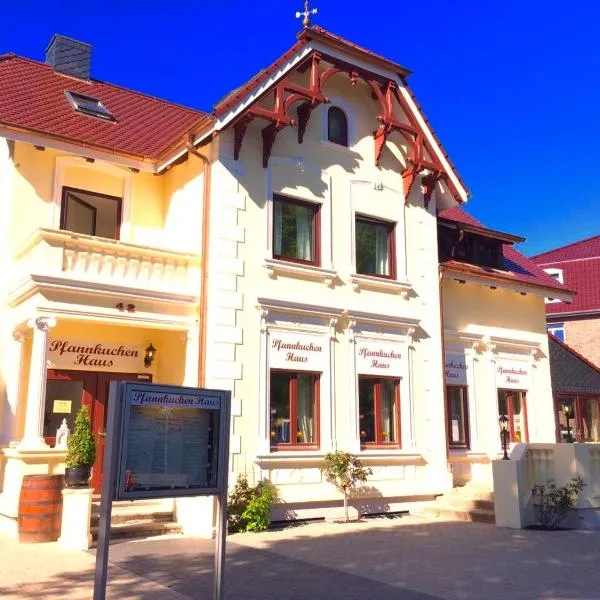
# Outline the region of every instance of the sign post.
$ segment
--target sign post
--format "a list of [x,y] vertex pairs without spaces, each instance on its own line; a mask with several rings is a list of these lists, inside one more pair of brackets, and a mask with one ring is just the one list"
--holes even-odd
[[227,487],[229,447],[230,395],[228,391],[160,385],[147,383],[114,381],[110,385],[108,420],[104,462],[105,466],[99,520],[94,592],[93,600],[105,600],[112,505],[113,500],[132,500],[144,498],[174,498],[184,496],[217,495],[218,513],[213,600],[221,600],[223,592],[226,530],[227,526]]

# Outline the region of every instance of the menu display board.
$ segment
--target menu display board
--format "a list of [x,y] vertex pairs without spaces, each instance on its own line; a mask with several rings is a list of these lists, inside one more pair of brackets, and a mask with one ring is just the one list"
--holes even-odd
[[127,499],[150,497],[171,497],[179,495],[198,495],[212,493],[219,487],[220,438],[223,434],[221,424],[226,392],[191,388],[158,386],[151,383],[122,383],[122,442],[116,490],[116,498]]

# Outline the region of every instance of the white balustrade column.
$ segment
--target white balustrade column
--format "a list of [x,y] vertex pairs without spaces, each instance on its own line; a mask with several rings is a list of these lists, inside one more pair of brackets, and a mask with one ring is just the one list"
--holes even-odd
[[199,347],[199,328],[190,328],[181,335],[186,344],[185,352],[184,375],[183,385],[191,387],[196,387],[198,384]]
[[19,446],[20,448],[29,449],[43,448],[47,447],[43,435],[47,372],[48,338],[48,330],[56,325],[56,320],[51,317],[37,317],[29,321],[28,325],[33,331],[27,404],[25,418],[25,427],[24,436]]

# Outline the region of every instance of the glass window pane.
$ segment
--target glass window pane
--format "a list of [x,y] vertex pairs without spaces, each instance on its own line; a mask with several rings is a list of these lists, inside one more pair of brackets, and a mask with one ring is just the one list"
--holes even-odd
[[596,398],[584,398],[582,401],[583,442],[600,442],[600,400]]
[[499,390],[498,393],[498,415],[499,417],[504,415],[508,417],[508,409],[507,396],[505,391]]
[[524,428],[525,424],[524,421],[525,417],[524,412],[524,404],[522,400],[522,392],[514,392],[512,395],[512,415],[513,437],[512,441],[517,442],[525,441]]
[[315,210],[311,207],[279,200],[274,200],[274,255],[277,256],[309,261],[315,261],[314,248],[314,220]]
[[450,445],[467,445],[467,422],[468,416],[466,411],[467,409],[466,396],[467,392],[466,388],[457,386],[448,386],[447,391],[449,400],[448,413],[448,417],[450,421],[449,426],[449,441]]
[[390,267],[389,246],[388,242],[390,233],[388,226],[358,219],[356,221],[356,260],[358,273],[382,275],[390,276]]
[[375,417],[375,405],[374,380],[359,380],[359,430],[361,443],[376,442]]
[[270,401],[270,435],[272,444],[283,443],[290,443],[290,375],[286,373],[271,372]]
[[381,401],[381,420],[382,442],[398,442],[397,423],[396,387],[394,382],[390,380],[382,380],[380,385]]
[[75,421],[75,417],[82,404],[84,385],[82,381],[53,380],[48,379],[46,385],[46,393],[44,423],[44,437],[55,437],[56,433],[62,422],[63,418],[66,418],[69,429],[73,432]]
[[65,189],[63,208],[63,226],[65,230],[87,235],[92,235],[109,239],[118,239],[120,226],[120,213],[121,199],[97,194],[83,190],[75,190]]
[[315,387],[315,376],[307,374],[299,374],[297,377],[297,442],[300,443],[316,443],[315,408],[315,399],[314,395]]
[[331,107],[328,111],[328,140],[339,145],[348,146],[347,121],[345,113],[339,107]]

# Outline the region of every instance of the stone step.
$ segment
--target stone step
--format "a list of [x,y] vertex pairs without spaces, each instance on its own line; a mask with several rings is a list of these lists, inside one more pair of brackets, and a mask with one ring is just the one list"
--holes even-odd
[[[181,533],[181,526],[177,523],[172,521],[162,522],[158,522],[148,519],[138,519],[134,520],[130,520],[124,523],[113,523],[111,526],[110,539],[127,539]],[[96,542],[98,534],[98,526],[96,525],[91,527],[92,538]]]
[[[166,510],[167,506],[172,506],[172,501],[165,502],[164,500],[148,499],[141,499],[137,500],[132,500],[112,501],[112,508],[113,512],[118,509],[126,509],[132,507],[153,507],[159,510]],[[100,500],[98,499],[92,502],[92,512],[99,512],[100,508]]]
[[443,506],[436,505],[425,508],[422,512],[423,516],[431,518],[467,522],[475,522],[495,524],[495,515],[493,511],[480,509],[462,510],[457,509],[451,506]]
[[[133,507],[120,508],[112,511],[111,518],[111,523],[116,525],[126,523],[132,521],[150,521],[160,523],[169,522],[173,520],[173,511],[157,510],[144,510],[144,507],[135,506]],[[99,513],[93,512],[91,516],[91,526],[97,526],[99,519]]]
[[494,503],[494,492],[490,490],[481,488],[469,488],[465,487],[454,488],[442,497],[462,498],[469,500],[479,500]]
[[436,501],[436,505],[440,505],[443,509],[445,505],[450,508],[461,510],[477,510],[479,509],[494,512],[495,506],[493,500],[476,498],[457,495],[448,494],[441,497]]

